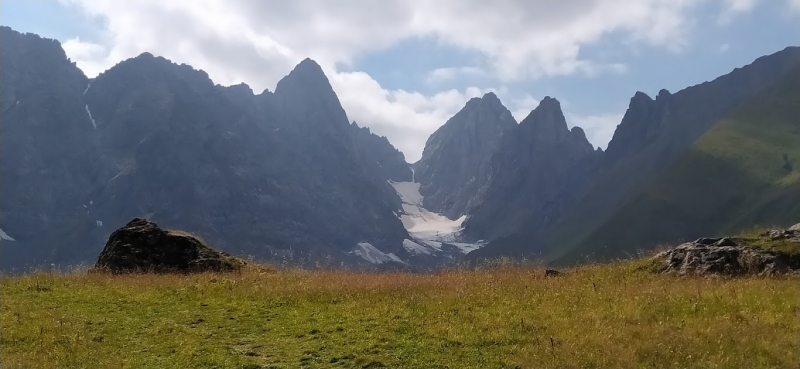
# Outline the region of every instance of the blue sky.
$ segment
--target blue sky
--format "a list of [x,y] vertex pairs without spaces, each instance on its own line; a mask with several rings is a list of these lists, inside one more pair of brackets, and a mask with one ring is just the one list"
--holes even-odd
[[634,2],[617,0],[531,1],[502,0],[497,2],[444,0],[433,2],[419,0],[370,2],[345,0],[335,2],[305,1],[135,1],[73,0],[56,2],[7,0],[0,1],[0,23],[18,30],[61,40],[68,55],[91,77],[122,60],[146,51],[203,69],[219,84],[249,83],[255,91],[269,89],[299,61],[308,56],[321,63],[350,118],[387,137],[413,161],[419,158],[426,138],[470,98],[493,90],[520,120],[546,95],[561,100],[569,124],[584,126],[592,143],[605,147],[635,91],[642,91],[654,96],[663,87],[673,92],[715,78],[760,57],[800,43],[800,1],[768,0],[645,0]]

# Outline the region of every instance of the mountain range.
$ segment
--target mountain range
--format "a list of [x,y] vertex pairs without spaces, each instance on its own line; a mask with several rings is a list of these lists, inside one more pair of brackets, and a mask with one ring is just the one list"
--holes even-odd
[[636,92],[606,151],[594,148],[580,127],[569,127],[558,100],[548,96],[519,124],[493,92],[472,100],[428,138],[421,160],[410,165],[388,140],[349,120],[320,65],[306,58],[271,90],[256,94],[246,85],[216,86],[205,72],[146,53],[121,62],[91,80],[69,59],[58,42],[2,27],[0,60],[0,270],[20,270],[48,265],[66,266],[92,263],[111,232],[135,217],[147,218],[166,228],[179,228],[197,235],[224,251],[275,264],[391,268],[430,268],[464,260],[504,257],[541,259],[556,264],[617,258],[702,235],[729,233],[757,225],[787,225],[800,219],[800,110],[800,48],[792,47],[762,58],[717,79],[673,93],[663,90],[655,98]]

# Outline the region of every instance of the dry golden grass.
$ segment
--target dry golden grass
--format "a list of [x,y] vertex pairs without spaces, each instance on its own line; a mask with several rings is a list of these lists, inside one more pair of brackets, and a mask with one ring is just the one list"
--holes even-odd
[[684,367],[729,368],[797,367],[800,295],[796,278],[686,278],[652,274],[639,268],[643,261],[573,268],[562,277],[544,278],[542,269],[510,267],[476,270],[455,270],[432,274],[388,273],[380,274],[339,271],[284,271],[270,274],[251,270],[229,274],[171,275],[40,274],[0,278],[1,359],[3,368],[185,368],[189,367],[248,368],[351,368],[355,367],[444,368]]

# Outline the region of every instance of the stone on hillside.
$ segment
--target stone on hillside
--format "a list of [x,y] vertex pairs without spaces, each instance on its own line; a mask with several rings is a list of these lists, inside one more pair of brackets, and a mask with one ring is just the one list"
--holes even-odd
[[[790,254],[783,252],[759,249],[746,245],[743,240],[728,238],[701,238],[695,241],[682,244],[670,250],[660,253],[653,258],[654,261],[663,263],[658,270],[662,272],[669,272],[684,275],[744,275],[749,274],[767,276],[787,273],[800,270],[800,255]],[[770,231],[763,235],[774,239],[773,233],[782,237],[789,233],[791,237],[783,238],[793,240],[793,231],[791,230]]]
[[548,277],[557,277],[562,275],[562,273],[560,271],[552,269],[546,269],[545,272],[544,276],[547,278]]
[[140,218],[135,218],[126,225],[112,233],[98,259],[94,269],[109,271],[113,273],[150,272],[160,273],[171,272],[184,273],[214,271],[232,271],[240,269],[245,263],[241,260],[222,252],[218,252],[206,245],[200,240],[186,233],[164,230],[154,223]]
[[762,235],[768,237],[772,240],[789,240],[797,242],[800,242],[800,224],[796,224],[789,228],[784,230],[776,229],[767,231]]

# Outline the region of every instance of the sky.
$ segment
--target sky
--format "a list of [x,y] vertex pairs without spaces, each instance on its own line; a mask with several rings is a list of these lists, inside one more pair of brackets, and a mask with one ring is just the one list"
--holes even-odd
[[229,85],[245,82],[257,93],[274,87],[299,62],[309,56],[322,66],[350,119],[389,139],[412,162],[419,159],[428,136],[462,108],[468,99],[494,91],[519,122],[547,95],[560,100],[569,126],[582,126],[593,145],[605,148],[636,90],[654,96],[663,87],[673,92],[723,75],[760,57],[800,43],[800,0],[389,0],[293,0],[130,0],[1,0],[0,24],[60,41],[70,59],[91,78],[123,60],[147,52],[206,71],[216,84]]

